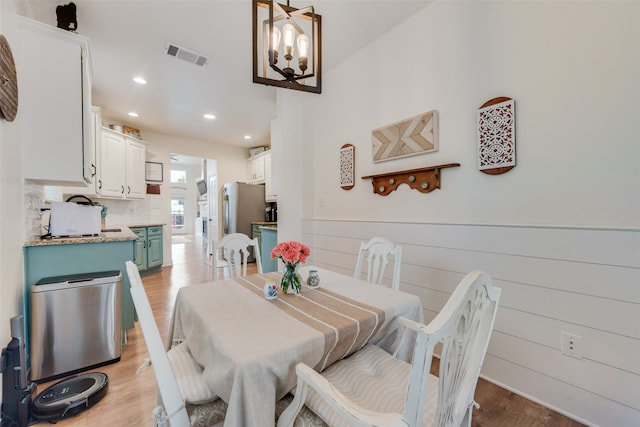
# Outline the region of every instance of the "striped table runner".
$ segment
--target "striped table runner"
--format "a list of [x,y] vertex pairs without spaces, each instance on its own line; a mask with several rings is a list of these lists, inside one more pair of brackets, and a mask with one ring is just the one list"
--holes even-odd
[[[385,316],[384,311],[322,288],[312,289],[305,286],[299,294],[278,294],[278,298],[269,302],[294,318],[323,333],[325,338],[324,353],[318,364],[314,367],[317,371],[321,371],[335,362],[355,352],[364,346],[383,324]],[[263,289],[266,277],[276,277],[279,283],[282,274],[274,273],[255,275],[235,278],[234,281],[264,299]]]

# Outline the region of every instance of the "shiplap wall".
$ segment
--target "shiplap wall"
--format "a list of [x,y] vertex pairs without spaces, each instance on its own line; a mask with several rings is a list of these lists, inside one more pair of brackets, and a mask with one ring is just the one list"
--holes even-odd
[[[457,284],[470,270],[479,269],[488,272],[503,291],[500,306],[482,374],[487,379],[589,425],[612,426],[639,426],[640,419],[640,230],[523,226],[475,225],[327,220],[303,220],[303,241],[310,246],[312,254],[309,263],[347,274],[353,274],[360,242],[375,236],[385,236],[403,247],[401,290],[421,296],[426,321],[431,320],[442,307]],[[561,354],[561,331],[582,336],[583,358],[577,359]],[[390,282],[390,273],[385,279]]]

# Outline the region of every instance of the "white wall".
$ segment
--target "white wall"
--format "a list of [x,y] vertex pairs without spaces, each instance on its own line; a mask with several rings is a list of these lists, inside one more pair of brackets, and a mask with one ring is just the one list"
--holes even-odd
[[[634,42],[639,32],[635,23],[640,5],[636,2],[468,2],[456,1],[431,4],[409,21],[326,75],[321,97],[305,96],[304,112],[311,119],[305,140],[313,143],[316,168],[313,207],[308,214],[319,217],[334,216],[338,206],[355,206],[343,216],[386,219],[398,217],[397,206],[413,206],[400,214],[401,218],[490,223],[580,224],[637,226],[640,198],[630,196],[638,191],[637,164],[628,160],[640,158],[640,144],[634,144],[640,125],[634,116],[639,107],[637,78],[640,65],[640,45]],[[511,96],[516,102],[517,167],[505,175],[491,176],[477,172],[476,113],[481,104],[496,96]],[[371,161],[371,130],[436,108],[440,114],[440,147],[439,152],[376,164]],[[442,189],[421,197],[405,186],[386,198],[372,194],[370,181],[361,181],[360,176],[452,162],[462,163],[460,168],[447,169],[442,172]],[[356,145],[356,189],[347,192],[337,188],[338,148],[346,142]],[[324,199],[324,207],[319,206],[320,197]]]
[[[606,426],[636,426],[639,418],[640,397],[637,392],[640,387],[640,330],[638,323],[640,264],[636,253],[640,243],[640,233],[626,230],[568,227],[455,224],[421,222],[308,219],[303,222],[302,240],[310,245],[313,264],[349,275],[353,274],[359,242],[376,235],[390,238],[403,247],[400,290],[419,295],[423,305],[425,321],[430,321],[441,310],[453,289],[466,273],[478,269],[488,272],[503,292],[495,325],[482,373],[485,378],[585,423]],[[583,359],[575,359],[561,354],[561,332],[580,335]],[[389,270],[384,281],[390,283],[392,274]]]
[[[278,169],[280,228],[296,230],[299,224],[282,224],[302,211],[302,231],[296,236],[312,246],[312,261],[349,273],[354,267],[357,242],[381,234],[406,246],[401,287],[421,296],[427,315],[438,311],[461,276],[475,267],[489,271],[505,291],[484,374],[507,387],[591,425],[637,426],[640,416],[640,368],[636,358],[640,345],[640,288],[640,221],[639,122],[635,116],[640,109],[639,2],[578,2],[440,1],[432,4],[324,76],[322,96],[281,91],[277,118],[295,109],[304,127],[282,125],[282,154],[273,142],[273,159],[289,158],[290,168]],[[477,171],[476,112],[485,101],[498,96],[512,96],[516,103],[517,167],[504,175],[490,176]],[[434,109],[439,111],[440,148],[438,152],[375,164],[371,160],[371,130]],[[371,184],[360,176],[455,162],[462,167],[442,170],[442,188],[425,195],[405,186],[385,197],[373,194]],[[356,187],[349,192],[339,188],[339,147],[346,143],[356,145]],[[560,354],[560,334],[563,330],[583,336],[584,359],[573,359]],[[290,183],[304,177],[304,190]]]
[[[304,200],[301,196],[311,187],[311,175],[314,167],[313,162],[303,160],[303,147],[308,138],[303,129],[301,101],[300,93],[278,89],[277,94],[277,117],[271,126],[282,130],[279,138],[272,138],[271,142],[272,160],[272,180],[277,190],[278,212],[278,241],[299,240],[302,231],[301,222],[303,215],[303,204]],[[279,210],[281,205],[287,206],[286,210]]]
[[[10,332],[9,319],[14,316],[23,314],[23,286],[22,247],[24,231],[24,217],[21,146],[20,142],[19,121],[9,122],[0,117],[0,296],[0,347],[4,348],[11,338]],[[7,40],[12,49],[14,57],[16,56],[17,34],[15,18],[15,2],[3,1],[0,4],[0,32]]]

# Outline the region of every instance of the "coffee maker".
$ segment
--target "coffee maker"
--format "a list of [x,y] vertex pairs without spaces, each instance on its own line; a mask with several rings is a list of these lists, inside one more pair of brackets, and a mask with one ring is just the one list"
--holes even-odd
[[277,204],[274,202],[270,203],[268,203],[265,209],[265,222],[277,222]]

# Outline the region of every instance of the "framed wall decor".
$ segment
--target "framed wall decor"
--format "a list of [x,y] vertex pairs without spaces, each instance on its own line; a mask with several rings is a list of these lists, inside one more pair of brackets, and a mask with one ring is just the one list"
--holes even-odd
[[513,98],[503,97],[497,97],[486,102],[479,108],[477,117],[478,135],[478,167],[481,172],[493,175],[502,174],[512,169],[516,164],[515,125],[515,104]]
[[11,49],[8,42],[4,36],[0,35],[0,116],[4,117],[7,121],[12,122],[16,117],[18,110],[18,94],[17,73]]
[[147,161],[145,164],[145,180],[151,182],[163,182],[163,163],[155,162],[151,162]]
[[340,185],[342,189],[349,190],[353,188],[355,184],[355,147],[351,144],[344,144],[340,150]]
[[438,114],[437,110],[433,110],[377,129],[372,132],[372,144],[373,162],[380,162],[415,155],[438,151]]

